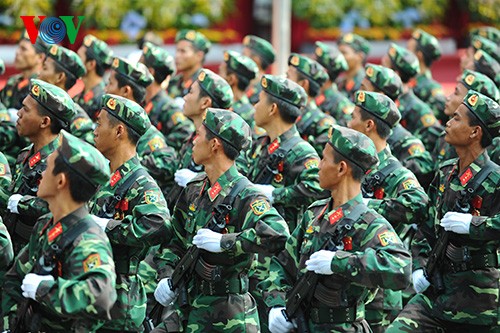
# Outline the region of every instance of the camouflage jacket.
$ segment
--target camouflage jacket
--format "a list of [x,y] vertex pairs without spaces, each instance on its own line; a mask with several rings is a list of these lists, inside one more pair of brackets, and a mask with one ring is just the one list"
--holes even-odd
[[70,126],[70,132],[75,136],[83,140],[92,145],[94,145],[94,133],[93,135],[94,128],[94,124],[92,120],[91,120],[89,116],[80,105],[76,104],[75,106],[77,113],[75,117],[74,117]]
[[7,159],[4,154],[0,152],[0,217],[5,215],[8,200],[11,194],[9,190],[9,187],[12,181],[12,177],[9,165]]
[[255,82],[249,86],[246,92],[246,94],[251,104],[254,105],[259,101],[259,95],[262,89],[260,77],[257,81],[256,79]]
[[246,95],[243,95],[241,99],[233,103],[232,107],[233,111],[242,117],[250,127],[253,131],[255,127],[255,120],[254,118],[255,110],[253,106]]
[[[431,298],[433,305],[434,313],[441,319],[458,323],[464,323],[476,325],[497,325],[499,305],[498,267],[486,267],[456,272],[456,274],[442,266],[444,292]],[[413,264],[413,270],[425,267],[432,245],[436,242],[440,221],[447,212],[453,211],[459,195],[474,178],[489,159],[488,154],[484,152],[461,173],[458,169],[458,158],[446,161],[441,166],[429,189],[429,200],[434,204],[429,206],[429,218],[419,228],[412,244]],[[496,257],[499,246],[500,232],[500,169],[497,165],[495,170],[479,185],[470,203],[470,211],[472,218],[469,234],[457,234],[449,231],[449,243],[457,247],[467,248],[467,253],[473,258],[491,254]],[[451,262],[445,255],[445,263]]]
[[320,157],[321,157],[325,145],[328,141],[328,134],[331,127],[336,121],[330,116],[321,111],[317,106],[313,100],[311,100],[302,111],[302,115],[297,119],[296,124],[297,129],[302,138],[307,141],[313,146]]
[[339,125],[346,126],[352,117],[352,113],[354,109],[354,105],[345,95],[338,91],[337,85],[333,82],[332,87],[324,91],[324,93],[316,97],[315,101],[318,107],[324,112],[332,116]]
[[0,151],[4,153],[9,163],[9,165],[13,170],[15,167],[15,165],[18,155],[22,148],[26,147],[27,143],[26,138],[19,136],[17,132],[15,119],[12,118],[11,115],[4,106],[0,102]]
[[455,148],[446,142],[444,138],[446,133],[443,130],[442,132],[436,141],[435,147],[434,147],[432,155],[434,159],[434,169],[435,171],[439,170],[441,164],[448,160],[453,159],[458,157]]
[[500,165],[500,137],[497,137],[493,139],[493,143],[487,148],[488,153],[490,157],[493,162]]
[[[116,276],[111,247],[108,239],[100,227],[91,220],[92,227],[77,237],[57,259],[56,269],[53,270],[54,281],[44,281],[39,284],[36,294],[37,309],[42,316],[41,331],[54,332],[69,332],[76,323],[80,328],[85,327],[87,332],[93,332],[106,320],[111,319],[110,310],[116,299],[115,284]],[[92,219],[85,207],[81,207],[55,223],[50,213],[41,217],[35,226],[28,245],[17,256],[13,266],[5,276],[3,311],[5,315],[9,314],[12,320],[15,315],[15,305],[24,301],[21,288],[23,278],[29,273],[40,274],[38,261],[62,236],[82,221]]]
[[447,121],[447,117],[444,113],[444,108],[446,101],[446,97],[444,94],[441,84],[440,84],[432,78],[432,74],[429,70],[424,73],[416,75],[416,84],[413,88],[414,93],[418,97],[428,105],[429,105],[437,119],[441,121],[443,124]]
[[105,88],[106,84],[103,79],[101,82],[85,93],[85,91],[83,91],[78,95],[73,98],[74,102],[81,106],[91,119],[91,120],[95,121],[97,117],[97,112],[100,111],[102,102],[102,97],[105,92]]
[[183,75],[179,74],[173,77],[170,81],[167,91],[169,96],[174,99],[179,97],[182,98],[187,94],[192,84],[196,80],[201,69],[200,68],[192,75],[190,79],[184,82],[183,79]]
[[341,75],[336,81],[337,86],[339,91],[347,97],[351,102],[354,101],[354,96],[356,92],[360,89],[362,81],[365,76],[365,70],[363,65],[361,67],[354,77],[353,79],[347,79],[345,75]]
[[0,217],[0,283],[4,284],[3,283],[3,278],[6,271],[9,266],[14,258],[14,254],[11,239],[6,227],[2,222]]
[[17,74],[10,77],[7,81],[4,87],[0,92],[0,102],[4,104],[6,108],[12,108],[18,110],[22,108],[22,102],[29,92],[29,88],[30,78],[36,77],[36,75],[33,75],[29,78],[24,78],[21,74]]

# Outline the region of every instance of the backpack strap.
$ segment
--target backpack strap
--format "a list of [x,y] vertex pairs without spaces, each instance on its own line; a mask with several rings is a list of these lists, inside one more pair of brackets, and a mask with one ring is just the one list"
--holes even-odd
[[383,168],[372,175],[364,178],[362,185],[362,189],[363,197],[368,198],[373,198],[375,193],[375,189],[383,183],[386,177],[396,170],[403,167],[399,161],[395,159],[391,159],[388,165]]

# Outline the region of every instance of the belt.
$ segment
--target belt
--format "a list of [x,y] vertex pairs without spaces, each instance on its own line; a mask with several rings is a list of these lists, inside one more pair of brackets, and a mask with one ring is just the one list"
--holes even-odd
[[[309,312],[309,319],[313,322],[318,324],[329,323],[340,323],[353,322],[358,321],[364,319],[364,304],[358,306],[341,308],[317,307],[311,308]],[[361,315],[357,318],[357,312],[361,310],[362,311]]]
[[198,292],[204,295],[209,296],[224,296],[228,294],[243,294],[248,292],[248,278],[245,274],[241,278],[232,278],[217,282],[205,280],[197,277],[196,286]]
[[219,265],[213,265],[208,263],[200,256],[197,261],[195,265],[195,271],[198,275],[200,277],[204,280],[215,281],[220,281],[224,272],[224,267],[223,267]]
[[481,269],[489,267],[498,267],[498,259],[496,254],[490,253],[489,254],[475,255],[469,256],[467,261],[453,261],[448,258],[445,258],[444,265],[444,271],[454,273],[472,270]]

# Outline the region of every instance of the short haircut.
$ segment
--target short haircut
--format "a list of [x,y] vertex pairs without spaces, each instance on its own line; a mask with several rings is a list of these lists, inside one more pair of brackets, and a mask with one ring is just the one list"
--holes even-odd
[[482,135],[480,143],[482,148],[486,148],[492,143],[492,139],[491,136],[483,126],[477,117],[471,110],[467,108],[467,115],[469,119],[469,126],[473,127],[474,126],[480,126],[482,130]]
[[112,127],[116,127],[117,125],[122,124],[125,128],[126,129],[129,140],[132,144],[136,146],[141,136],[127,125],[117,118],[112,114],[109,112],[107,112],[109,121]]
[[68,166],[64,161],[63,156],[59,154],[54,162],[54,167],[52,173],[54,176],[58,174],[63,173],[68,177],[70,194],[74,201],[81,203],[87,202],[95,193],[97,189],[97,187],[93,185],[86,180]]
[[[59,134],[60,132],[64,127],[62,122],[51,113],[42,106],[40,105],[38,101],[37,102],[37,106],[38,114],[43,117],[49,117],[51,121],[50,126],[50,130],[52,134]],[[70,129],[68,128],[67,128],[68,131]],[[69,127],[69,123],[68,126]]]
[[262,70],[266,71],[271,64],[267,61],[258,53],[251,49],[250,48],[251,56],[258,57],[260,59],[261,65]]
[[298,117],[301,113],[301,110],[296,106],[282,100],[278,98],[267,93],[266,94],[269,104],[275,104],[278,106],[279,114],[283,121],[290,124],[291,123],[295,123]]
[[76,76],[72,73],[68,73],[68,71],[61,66],[58,62],[54,60],[53,62],[54,64],[54,68],[56,73],[59,73],[64,72],[66,77],[66,80],[64,85],[64,89],[67,90],[74,86],[77,80]]
[[93,53],[92,54],[89,50],[89,48],[87,48],[85,53],[86,55],[86,61],[92,61],[92,60],[96,61],[96,65],[95,69],[96,73],[98,76],[103,77],[105,73],[106,69],[107,69],[111,66],[107,65],[105,65],[98,61],[97,60]]
[[229,68],[227,68],[227,74],[235,74],[238,80],[237,86],[238,90],[243,91],[245,91],[248,87],[250,83],[250,80],[242,75],[241,75],[235,71]]
[[361,108],[360,109],[360,113],[362,121],[371,120],[375,122],[377,134],[383,139],[387,139],[390,136],[391,132],[391,127],[386,123],[374,115],[367,111]]
[[230,160],[235,161],[239,154],[239,151],[237,150],[228,143],[225,141],[219,138],[214,134],[211,131],[207,130],[205,136],[206,140],[210,140],[214,138],[218,138],[221,143],[223,150],[224,153]]
[[115,77],[117,81],[119,89],[120,88],[121,88],[128,85],[132,88],[132,92],[134,100],[139,104],[142,105],[144,104],[146,92],[146,88],[137,84],[134,82],[128,79],[119,73],[115,71]]
[[362,168],[357,165],[346,158],[340,154],[337,150],[333,149],[333,160],[335,163],[339,163],[343,161],[348,165],[351,170],[351,174],[354,180],[361,182],[363,179],[365,175],[365,173],[362,169]]

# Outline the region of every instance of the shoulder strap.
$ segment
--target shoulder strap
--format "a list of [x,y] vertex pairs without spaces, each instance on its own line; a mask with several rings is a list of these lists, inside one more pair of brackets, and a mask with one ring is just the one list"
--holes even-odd
[[475,176],[472,180],[472,181],[468,183],[466,187],[466,191],[469,192],[474,193],[488,176],[499,166],[490,160],[488,160],[478,173]]
[[396,159],[391,159],[388,165],[383,168],[379,170],[371,176],[367,177],[363,180],[362,188],[364,197],[373,197],[373,190],[378,186],[383,183],[386,177],[397,169],[402,168],[402,164]]
[[246,177],[242,177],[234,184],[229,193],[224,199],[223,202],[214,207],[213,214],[214,227],[221,229],[221,230],[225,228],[226,222],[225,218],[229,212],[233,209],[233,205],[235,200],[238,195],[244,188],[248,187],[251,183]]
[[281,153],[285,156],[286,156],[289,151],[297,144],[301,141],[302,141],[302,138],[299,136],[295,135],[288,140],[284,142],[284,144],[279,147],[272,155],[277,154],[277,155]]
[[329,247],[336,248],[339,243],[342,239],[346,232],[350,231],[353,225],[364,213],[368,211],[368,207],[363,203],[358,203],[354,208],[347,217],[343,218],[339,223],[322,249],[334,250]]

